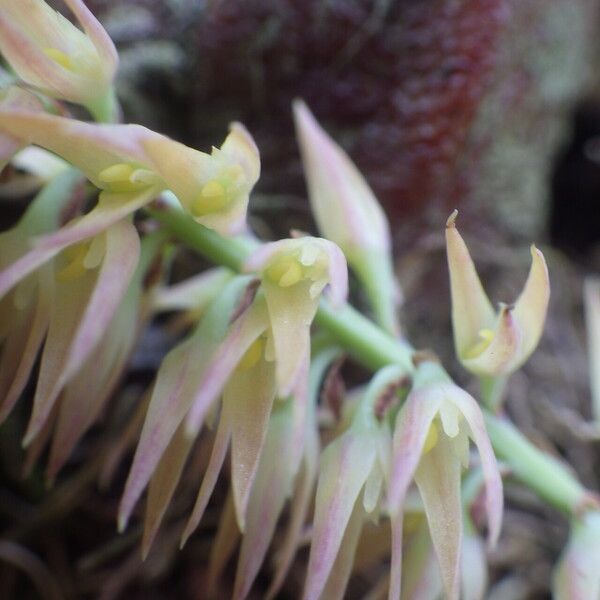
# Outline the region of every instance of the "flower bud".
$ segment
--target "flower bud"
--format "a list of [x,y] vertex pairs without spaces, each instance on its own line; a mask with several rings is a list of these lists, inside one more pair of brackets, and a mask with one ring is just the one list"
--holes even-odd
[[25,82],[37,88],[50,96],[84,105],[96,119],[107,121],[116,121],[117,106],[112,85],[118,62],[117,52],[110,37],[81,0],[64,0],[84,30],[78,28],[42,0],[0,0],[0,50],[12,67]]
[[365,288],[379,321],[392,333],[397,334],[399,330],[396,313],[396,307],[400,292],[393,270],[389,224],[385,214],[365,179],[341,147],[336,144],[319,125],[303,101],[295,101],[294,106],[294,115],[309,192],[309,197],[313,214],[322,235],[339,246]]

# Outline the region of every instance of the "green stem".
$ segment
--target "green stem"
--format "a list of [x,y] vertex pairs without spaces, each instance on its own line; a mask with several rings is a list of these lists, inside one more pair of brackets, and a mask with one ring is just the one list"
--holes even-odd
[[514,475],[547,502],[568,515],[572,515],[583,505],[588,494],[586,490],[560,462],[536,447],[513,425],[506,419],[495,416],[484,410],[484,416],[488,433],[497,456],[509,465]]
[[[563,465],[537,448],[508,421],[497,417],[484,408],[484,414],[489,435],[497,455],[508,464],[517,478],[550,504],[569,515],[574,514],[586,497],[587,491]],[[406,342],[394,338],[347,304],[340,309],[333,309],[324,299],[320,304],[315,320],[316,324],[331,334],[334,339],[358,361],[369,369],[376,370],[390,364],[400,364],[408,374],[414,372],[412,359],[414,351]],[[250,250],[239,241],[228,239],[198,224],[190,217],[179,209],[169,208],[149,212],[168,229],[173,235],[212,262],[225,266],[235,271],[239,271]]]
[[185,242],[188,247],[197,252],[213,263],[227,267],[234,271],[238,272],[242,270],[242,266],[249,253],[246,247],[235,240],[226,238],[211,230],[197,223],[188,215],[182,211],[174,208],[162,208],[160,209],[149,209],[148,212],[157,220],[167,227],[170,232],[181,241]]
[[115,94],[114,88],[111,87],[104,96],[98,98],[86,105],[86,107],[96,122],[101,123],[118,123],[120,111],[118,101]]

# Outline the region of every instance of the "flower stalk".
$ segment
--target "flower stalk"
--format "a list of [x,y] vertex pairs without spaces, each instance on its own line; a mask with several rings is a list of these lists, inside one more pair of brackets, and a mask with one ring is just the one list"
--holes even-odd
[[[514,476],[544,500],[568,516],[576,514],[590,501],[590,494],[562,464],[537,448],[508,421],[495,416],[487,410],[483,409],[486,424],[493,447],[498,456],[510,466]],[[359,362],[369,369],[378,369],[386,365],[395,363],[402,365],[410,376],[414,371],[413,361],[414,349],[405,341],[395,339],[349,305],[335,311],[322,299],[315,318],[315,323],[326,331]],[[165,227],[175,237],[212,262],[239,271],[250,251],[239,241],[226,238],[200,225],[182,211],[171,207],[149,209],[150,214]]]

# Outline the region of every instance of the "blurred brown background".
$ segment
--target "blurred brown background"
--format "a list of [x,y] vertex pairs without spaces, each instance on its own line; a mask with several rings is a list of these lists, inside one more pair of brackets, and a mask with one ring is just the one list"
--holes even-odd
[[[548,325],[539,350],[510,384],[508,410],[523,431],[544,448],[566,458],[588,486],[600,489],[600,455],[596,431],[589,426],[589,391],[581,292],[583,276],[600,269],[600,171],[599,0],[222,0],[89,0],[88,5],[102,20],[120,49],[121,65],[118,88],[127,120],[144,124],[203,150],[219,144],[231,119],[243,121],[255,137],[261,152],[263,173],[251,203],[252,225],[264,236],[282,236],[292,226],[312,229],[290,111],[291,99],[302,96],[323,125],[356,161],[385,207],[392,223],[399,275],[406,296],[402,322],[416,345],[435,349],[462,385],[473,385],[456,364],[450,336],[449,299],[443,240],[444,221],[454,207],[460,208],[459,224],[493,300],[513,301],[527,274],[530,241],[538,242],[548,257],[553,293]],[[212,523],[179,554],[168,526],[157,552],[141,567],[135,530],[119,544],[113,541],[114,510],[122,481],[99,497],[86,464],[97,449],[111,443],[111,432],[119,427],[118,411],[105,429],[92,432],[56,490],[48,495],[18,481],[15,467],[4,464],[3,506],[28,502],[32,512],[6,508],[10,531],[21,531],[19,540],[35,550],[67,584],[70,597],[137,598],[202,598],[202,582]],[[492,557],[496,599],[549,598],[550,571],[567,534],[566,522],[519,487],[507,485],[508,511],[500,547]],[[303,571],[300,560],[281,598],[296,598]],[[11,590],[24,590],[14,574],[0,566]],[[171,517],[190,508],[183,491]],[[369,582],[357,581],[348,596],[359,598]],[[1,442],[13,452],[17,437],[5,433]],[[33,525],[21,522],[33,513],[39,515]],[[138,374],[142,382],[150,378],[145,366]]]

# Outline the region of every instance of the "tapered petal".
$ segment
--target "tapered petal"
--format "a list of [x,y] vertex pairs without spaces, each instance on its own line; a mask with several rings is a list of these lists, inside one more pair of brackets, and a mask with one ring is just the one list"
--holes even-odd
[[233,554],[237,546],[241,535],[238,529],[236,520],[232,494],[230,493],[227,497],[225,504],[222,510],[216,535],[211,546],[211,552],[209,565],[208,582],[208,597],[213,597],[217,590],[216,586],[229,560]]
[[347,525],[349,521],[359,494],[376,460],[375,440],[373,433],[356,428],[352,428],[329,445],[323,452],[316,498],[313,538],[305,587],[303,596],[304,600],[318,600],[321,596],[331,572]]
[[[60,401],[60,408],[50,454],[46,478],[52,481],[68,458],[79,440],[100,415],[123,374],[123,370],[132,351],[143,316],[143,312],[140,308],[141,282],[138,272],[100,343],[74,378],[66,385]],[[94,382],[94,386],[90,390],[90,382]]]
[[285,405],[275,410],[270,420],[263,451],[249,500],[245,525],[245,532],[242,541],[235,582],[233,598],[239,600],[246,598],[263,561],[267,551],[284,504],[291,491],[293,478],[292,468],[293,454],[293,400],[288,400]]
[[50,318],[53,294],[53,285],[43,285],[43,281],[52,277],[50,269],[46,269],[46,273],[40,273],[39,287],[35,292],[35,298],[27,309],[19,311],[18,322],[13,324],[14,328],[3,342],[0,358],[0,424],[8,416],[24,389],[44,339]]
[[491,548],[495,545],[499,537],[502,524],[503,508],[503,486],[497,462],[485,425],[481,410],[474,398],[456,386],[448,390],[447,397],[459,410],[468,424],[469,435],[473,440],[479,453],[485,484],[485,503],[489,530],[488,543]]
[[461,457],[457,456],[451,439],[444,434],[440,434],[437,444],[428,452],[423,455],[414,476],[425,506],[430,533],[440,566],[446,599],[451,600],[458,600],[460,579],[459,574],[462,538],[462,508],[460,496],[461,464]]
[[[196,331],[185,341],[170,352],[164,360],[159,371],[142,433],[126,485],[119,512],[119,527],[123,529],[136,503],[150,479],[157,464],[175,432],[194,404],[195,397],[211,384],[215,384],[209,394],[204,396],[203,410],[193,428],[187,424],[189,434],[196,435],[208,408],[220,393],[229,374],[237,362],[221,377],[214,376],[222,373],[218,356],[223,353],[223,347],[235,346],[237,340],[231,341],[233,335],[229,332],[229,321],[250,280],[244,277],[234,279],[210,306]],[[234,323],[236,332],[246,320],[247,312]]]
[[393,439],[392,468],[388,492],[388,505],[391,515],[399,514],[410,485],[422,455],[431,425],[444,399],[443,394],[431,386],[426,386],[412,391],[397,417]]
[[327,238],[340,246],[349,258],[357,250],[369,249],[390,250],[391,240],[388,223],[384,213],[368,184],[344,151],[332,140],[320,126],[304,102],[296,100],[294,104],[294,116],[309,192],[311,207],[321,233]]
[[461,358],[479,342],[481,330],[494,327],[495,319],[495,312],[483,288],[467,247],[455,226],[456,210],[448,220],[446,227],[446,242],[452,302],[452,319],[456,352]]
[[245,533],[245,513],[263,449],[275,393],[274,365],[261,358],[254,366],[243,370],[237,369],[224,389],[223,400],[231,416],[232,426],[231,451],[231,482],[239,530]]
[[139,254],[139,240],[135,227],[123,220],[107,230],[105,244],[105,255],[99,268],[73,280],[61,283],[57,288],[57,295],[42,359],[32,415],[24,441],[26,445],[36,434],[65,383],[74,375],[97,345],[109,324],[123,297],[136,267]]
[[[182,547],[201,521],[211,496],[216,484],[227,454],[231,437],[231,431],[232,425],[230,416],[226,408],[224,407],[221,414],[209,462],[202,481],[193,510],[182,535],[181,546]],[[233,501],[232,493],[231,497]]]
[[142,542],[142,558],[146,558],[181,476],[188,455],[195,439],[187,435],[183,423],[172,438],[157,466],[149,485],[148,495],[144,520],[144,530]]
[[32,249],[14,262],[7,268],[0,273],[0,297],[16,284],[40,266],[54,257],[66,248],[100,234],[152,200],[155,194],[152,190],[146,190],[140,193],[131,193],[116,199],[110,194],[102,193],[97,206],[89,213],[66,226],[54,233],[39,238]]
[[531,247],[532,262],[528,277],[523,290],[515,304],[514,315],[523,332],[523,339],[520,353],[515,360],[514,369],[518,368],[531,354],[537,346],[543,331],[550,297],[550,286],[547,266],[542,252],[533,245]]
[[346,527],[339,551],[323,592],[322,597],[330,600],[343,600],[352,571],[356,551],[365,519],[363,507],[357,502]]
[[211,405],[220,394],[233,371],[255,340],[264,333],[268,326],[266,308],[262,302],[258,300],[243,315],[234,321],[227,335],[206,364],[202,374],[202,379],[193,399],[187,419],[187,426],[189,431],[197,431]]
[[192,310],[205,309],[228,281],[233,277],[228,269],[217,267],[202,272],[179,283],[170,286],[157,289],[153,296],[153,308],[157,311]]

